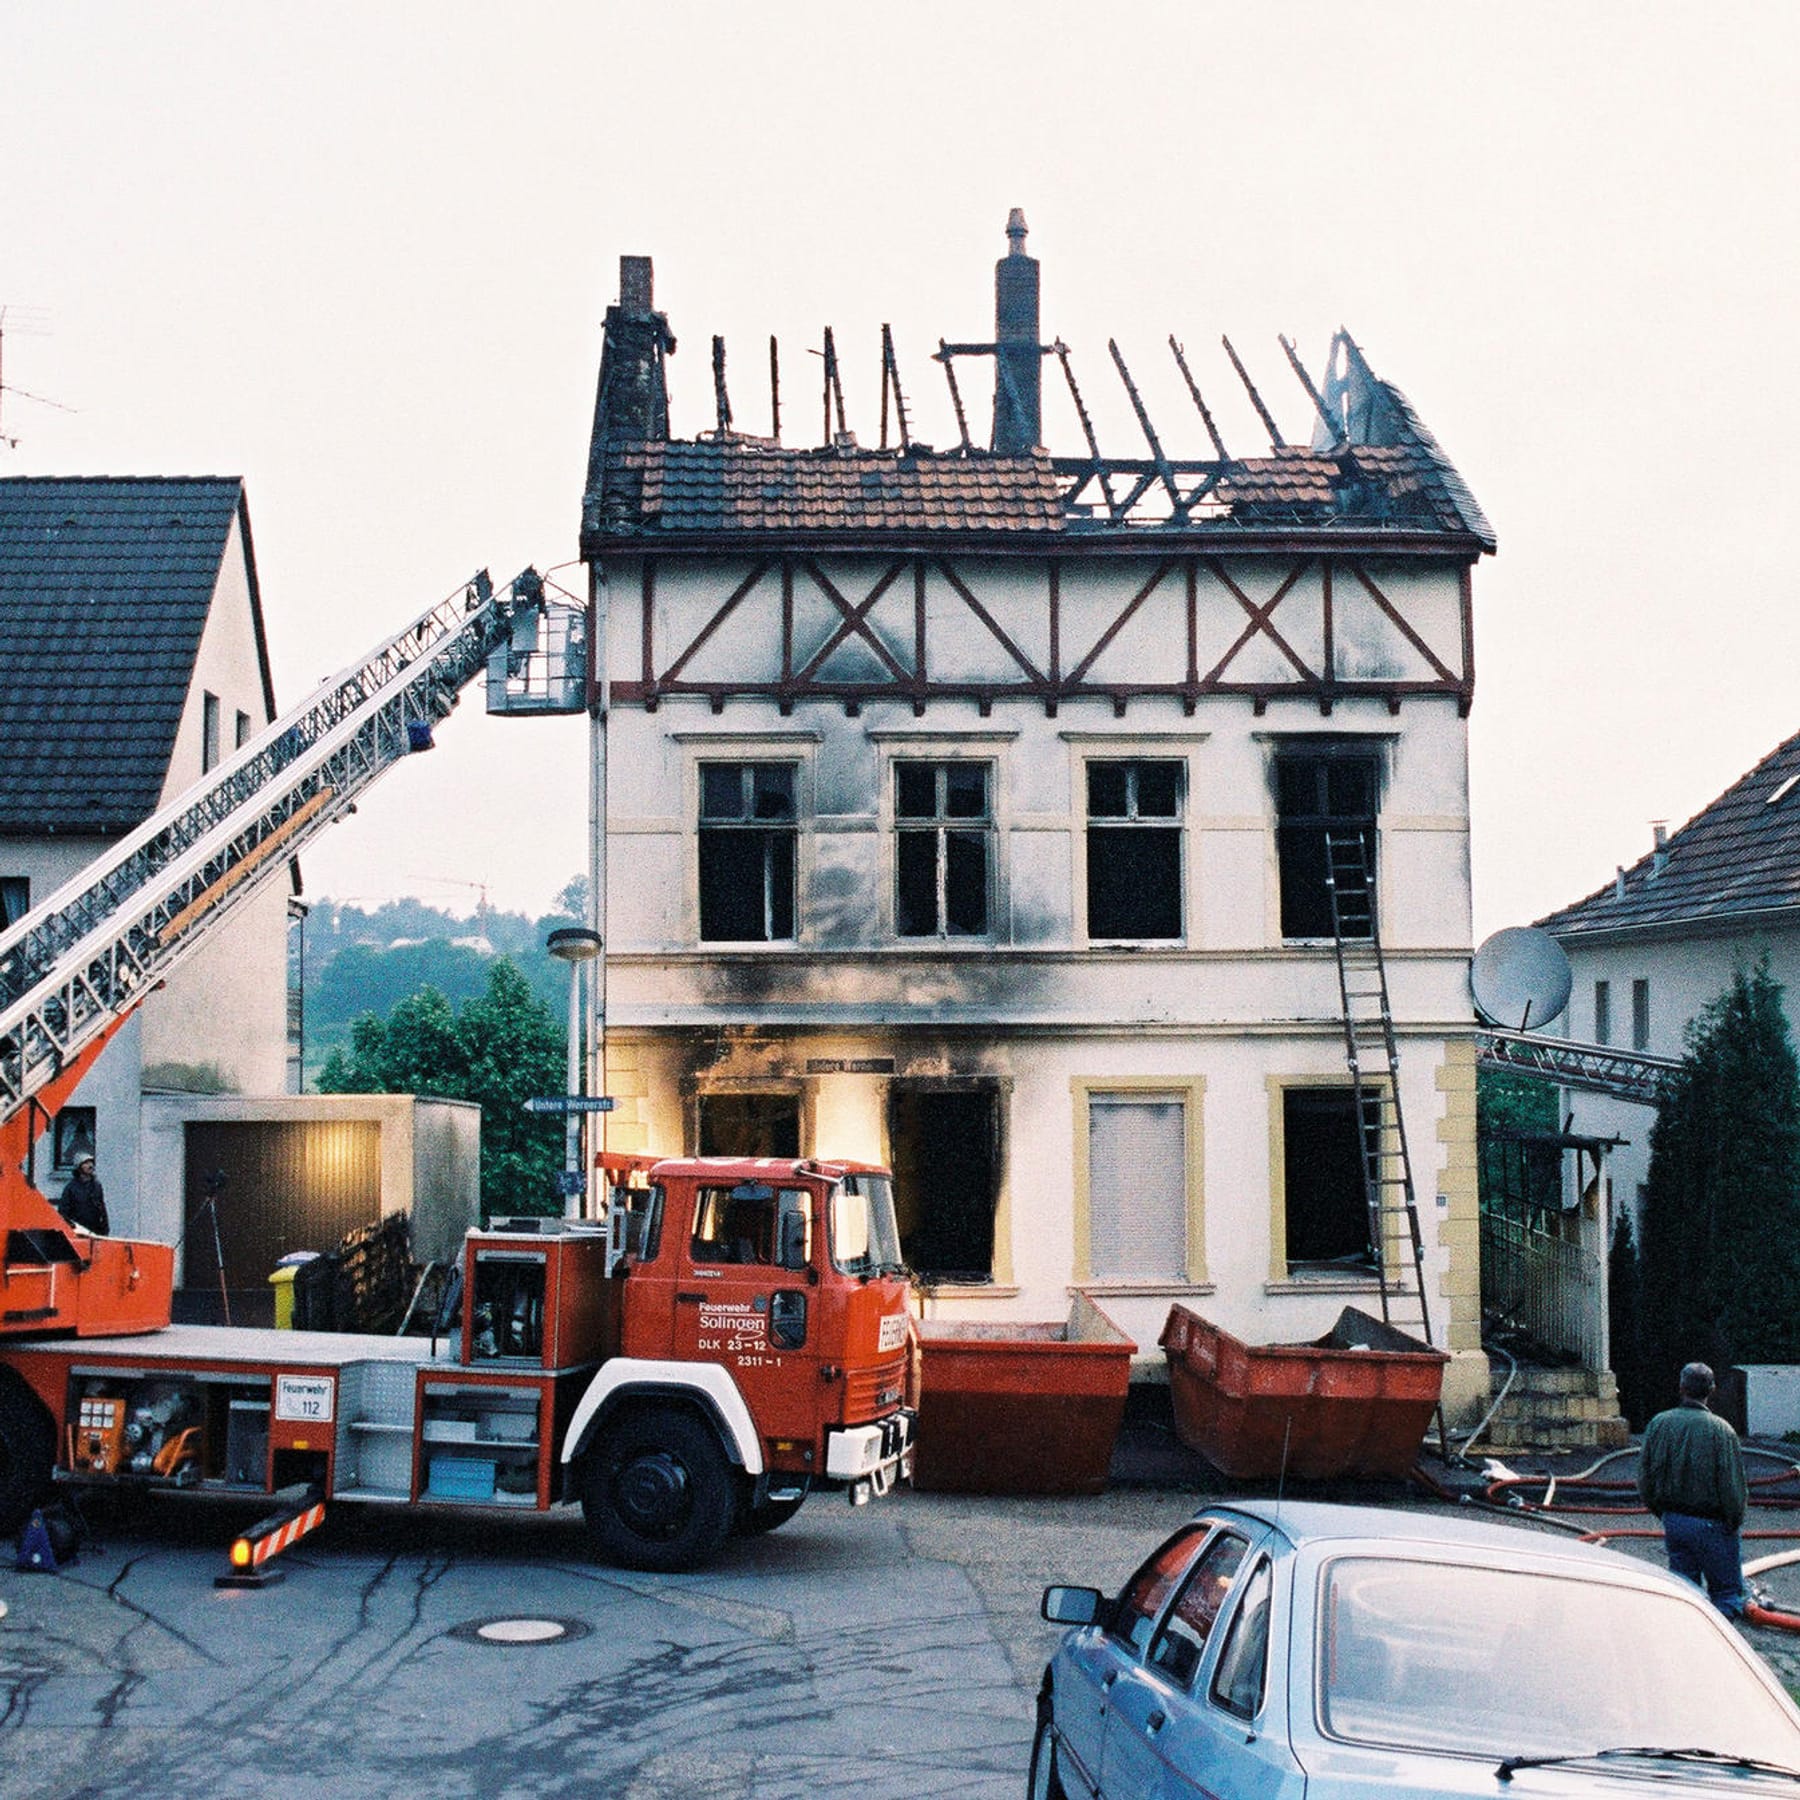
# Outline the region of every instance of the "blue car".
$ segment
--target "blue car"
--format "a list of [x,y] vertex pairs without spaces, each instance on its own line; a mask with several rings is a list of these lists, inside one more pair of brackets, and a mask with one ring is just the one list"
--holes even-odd
[[1046,1589],[1043,1617],[1071,1627],[1044,1673],[1030,1775],[1031,1800],[1341,1800],[1387,1796],[1504,1797],[1691,1793],[1800,1796],[1800,1714],[1756,1654],[1695,1588],[1638,1559],[1527,1529],[1415,1512],[1256,1500],[1206,1507],[1157,1549],[1113,1599],[1085,1586]]

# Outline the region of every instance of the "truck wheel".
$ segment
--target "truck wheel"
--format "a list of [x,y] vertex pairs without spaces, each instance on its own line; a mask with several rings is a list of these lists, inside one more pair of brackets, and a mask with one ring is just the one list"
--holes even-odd
[[621,1566],[660,1571],[688,1570],[711,1559],[729,1536],[737,1512],[732,1470],[713,1430],[692,1416],[674,1411],[632,1415],[605,1433],[583,1458],[580,1481],[582,1507],[588,1528],[603,1558]]
[[792,1497],[766,1501],[756,1507],[746,1503],[739,1511],[736,1527],[738,1534],[746,1536],[761,1535],[777,1529],[792,1519],[800,1509],[807,1497],[807,1491]]
[[0,1533],[10,1534],[24,1523],[38,1499],[51,1483],[55,1451],[55,1431],[51,1419],[38,1399],[11,1371],[0,1369]]

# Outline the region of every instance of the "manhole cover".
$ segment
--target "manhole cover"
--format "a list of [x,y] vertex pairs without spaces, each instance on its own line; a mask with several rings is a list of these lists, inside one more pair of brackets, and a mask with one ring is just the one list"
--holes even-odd
[[467,1622],[452,1629],[449,1635],[467,1642],[506,1647],[548,1644],[573,1641],[587,1635],[590,1629],[585,1623],[572,1619],[548,1617],[502,1617]]

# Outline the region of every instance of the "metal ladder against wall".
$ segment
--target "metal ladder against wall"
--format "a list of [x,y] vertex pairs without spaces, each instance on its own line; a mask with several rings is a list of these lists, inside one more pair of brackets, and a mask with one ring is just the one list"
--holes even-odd
[[0,1118],[27,1100],[179,963],[215,923],[276,876],[307,842],[352,809],[356,796],[410,751],[430,746],[430,729],[509,638],[515,613],[542,607],[542,587],[530,570],[497,596],[484,571],[291,710],[0,935]]
[[1424,1281],[1422,1241],[1411,1162],[1399,1094],[1400,1066],[1364,831],[1359,828],[1326,830],[1326,868],[1346,1054],[1352,1085],[1371,1241],[1380,1283],[1383,1320],[1432,1343],[1430,1312]]

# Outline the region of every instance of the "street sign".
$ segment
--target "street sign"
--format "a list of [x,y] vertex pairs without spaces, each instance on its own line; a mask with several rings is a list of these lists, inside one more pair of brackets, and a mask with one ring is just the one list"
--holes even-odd
[[523,1101],[523,1109],[530,1113],[561,1115],[610,1112],[615,1109],[615,1098],[607,1096],[568,1095],[533,1096]]

